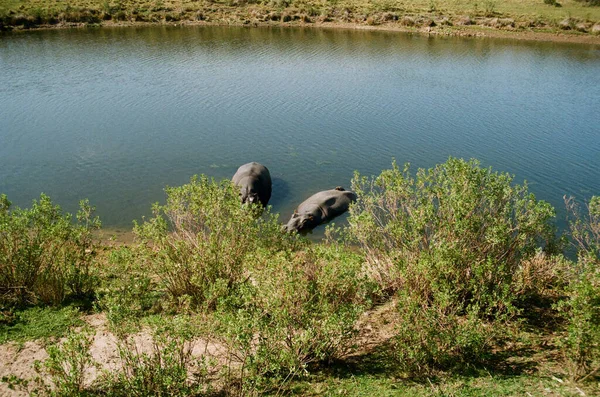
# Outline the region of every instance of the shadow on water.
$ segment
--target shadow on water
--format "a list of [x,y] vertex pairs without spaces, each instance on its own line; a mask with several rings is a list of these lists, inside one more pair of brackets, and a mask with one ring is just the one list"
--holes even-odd
[[272,177],[272,191],[273,193],[269,203],[275,208],[280,208],[285,203],[289,201],[290,197],[290,188],[288,182],[281,178],[277,177]]

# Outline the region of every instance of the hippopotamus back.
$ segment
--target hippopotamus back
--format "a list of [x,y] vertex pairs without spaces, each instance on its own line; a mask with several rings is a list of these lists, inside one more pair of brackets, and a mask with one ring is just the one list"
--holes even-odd
[[266,207],[270,199],[272,191],[272,183],[269,171],[265,166],[256,162],[252,162],[240,166],[232,178],[233,183],[240,188],[241,199],[242,203],[257,203],[259,202]]
[[355,192],[347,191],[340,187],[339,188],[319,192],[313,195],[300,204],[287,224],[285,229],[289,232],[298,232],[302,233],[310,231],[320,224],[327,222],[344,213],[348,210],[351,203],[357,200]]

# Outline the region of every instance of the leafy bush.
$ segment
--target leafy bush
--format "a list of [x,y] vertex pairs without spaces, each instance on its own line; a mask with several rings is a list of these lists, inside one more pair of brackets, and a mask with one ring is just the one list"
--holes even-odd
[[106,314],[111,331],[119,335],[129,332],[132,327],[137,327],[140,319],[148,315],[162,310],[161,302],[164,297],[164,292],[160,290],[152,274],[144,267],[143,258],[140,252],[134,248],[124,247],[114,248],[110,253],[106,267],[105,282],[103,286],[97,289],[97,307]]
[[93,368],[100,371],[100,364],[93,359],[90,350],[94,338],[93,330],[87,327],[80,330],[72,330],[66,340],[47,348],[49,357],[43,362],[35,362],[36,370],[40,376],[33,381],[10,376],[3,380],[19,388],[37,395],[48,396],[77,397],[99,395],[122,396],[195,396],[210,394],[211,389],[206,380],[207,370],[210,364],[204,359],[196,359],[192,356],[193,342],[193,333],[189,322],[183,318],[155,319],[148,332],[151,339],[150,350],[140,345],[135,337],[143,334],[131,335],[119,334],[116,342],[121,363],[118,369],[112,372],[105,371],[91,383],[86,378]]
[[78,397],[90,395],[84,384],[86,371],[97,366],[89,351],[93,340],[93,331],[87,327],[79,331],[72,331],[68,336],[64,342],[55,345],[49,346],[47,350],[49,357],[44,362],[36,361],[35,365],[36,371],[42,376],[35,379],[36,386],[32,394],[37,395],[68,397]]
[[140,226],[135,226],[135,231],[146,249],[146,260],[148,267],[158,275],[171,297],[176,299],[185,296],[191,297],[193,304],[208,309],[213,309],[220,298],[226,296],[244,281],[244,264],[248,255],[255,251],[258,246],[275,243],[281,234],[275,218],[267,211],[263,218],[257,219],[261,209],[257,206],[240,205],[238,192],[228,180],[219,184],[203,176],[192,178],[189,184],[178,187],[166,188],[167,202],[164,206],[154,205],[154,218]]
[[98,218],[92,217],[93,209],[87,200],[80,202],[80,209],[77,215],[77,223],[73,224],[71,215],[63,214],[59,206],[53,205],[49,197],[43,194],[38,201],[34,201],[31,209],[10,208],[11,204],[5,195],[0,195],[0,305],[17,305],[34,304],[38,302],[56,304],[63,302],[68,293],[78,297],[89,295],[93,289],[95,281],[92,269],[94,257],[94,244],[92,238],[92,230],[99,228],[100,222]]
[[523,260],[533,257],[541,243],[553,240],[553,228],[549,222],[554,215],[553,207],[544,202],[539,202],[527,190],[527,186],[512,185],[512,177],[479,166],[477,161],[450,158],[447,162],[430,170],[419,169],[415,179],[410,176],[408,165],[401,171],[394,162],[392,169],[383,171],[377,178],[369,179],[356,174],[353,180],[353,189],[358,193],[358,202],[350,208],[349,233],[359,243],[366,255],[370,272],[384,288],[417,291],[425,301],[431,302],[434,293],[454,294],[457,307],[464,309],[472,303],[484,310],[507,310],[513,303],[513,282]]
[[206,360],[194,358],[192,354],[193,346],[193,333],[189,323],[184,319],[175,317],[167,319],[159,319],[152,326],[151,334],[152,340],[152,346],[151,351],[144,351],[131,336],[121,336],[117,343],[122,369],[113,373],[106,373],[99,381],[99,388],[106,391],[109,396],[197,396],[209,394],[210,388],[206,380],[207,371],[209,364]]
[[588,205],[587,214],[582,216],[576,203],[572,198],[566,199],[566,203],[569,214],[573,217],[570,223],[571,235],[578,249],[578,260],[571,275],[566,291],[568,295],[567,299],[559,303],[558,307],[567,322],[567,334],[562,344],[571,377],[575,380],[583,380],[600,370],[600,196],[594,196]]
[[489,356],[489,350],[495,337],[500,334],[499,329],[481,320],[478,315],[477,307],[470,307],[466,314],[459,312],[451,297],[444,299],[439,298],[434,305],[428,305],[410,293],[401,291],[399,297],[397,306],[401,319],[397,325],[397,333],[392,342],[396,358],[403,369],[409,372],[417,372],[421,374],[426,374],[434,368],[450,369],[456,367],[481,363]]
[[369,303],[370,287],[365,278],[361,276],[361,257],[350,253],[337,246],[321,246],[297,252],[283,251],[268,254],[256,259],[258,263],[251,277],[253,283],[245,285],[243,292],[239,297],[224,302],[219,313],[223,341],[231,353],[231,362],[239,364],[240,370],[233,372],[240,393],[260,394],[270,390],[281,389],[291,380],[307,373],[314,364],[326,362],[342,357],[352,350],[357,332],[355,325],[357,319]]
[[525,186],[513,185],[511,176],[480,167],[477,161],[450,158],[447,162],[429,170],[419,169],[415,178],[410,176],[408,165],[401,171],[394,162],[392,169],[383,171],[379,177],[369,179],[356,174],[353,180],[353,188],[359,198],[350,210],[348,234],[363,248],[367,261],[367,272],[388,292],[398,291],[401,322],[396,340],[396,357],[410,369],[419,370],[431,365],[445,366],[483,357],[493,335],[486,324],[490,321],[500,324],[516,312],[514,305],[518,292],[523,291],[522,264],[533,257],[544,242],[553,241],[553,228],[549,222],[555,213],[549,204],[537,201]]

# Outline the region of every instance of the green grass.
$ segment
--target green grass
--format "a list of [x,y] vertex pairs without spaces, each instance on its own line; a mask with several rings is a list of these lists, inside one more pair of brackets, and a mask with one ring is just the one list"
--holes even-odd
[[[495,29],[544,32],[561,30],[560,22],[569,19],[573,29],[578,24],[585,24],[584,31],[569,30],[569,33],[590,34],[592,25],[600,22],[600,7],[587,6],[585,2],[573,0],[559,0],[560,7],[547,4],[542,0],[382,0],[222,0],[215,1],[205,0],[59,0],[51,2],[43,0],[5,0],[0,3],[0,25],[32,27],[42,24],[80,23],[102,24],[112,21],[129,23],[142,22],[156,23],[201,21],[225,24],[288,24],[330,22],[356,25],[385,25],[390,27],[411,25],[415,28],[429,26],[427,20],[433,20],[446,31],[470,30],[474,27],[457,27],[465,17],[470,17],[473,25],[489,27],[491,18],[513,19],[509,27],[501,24]],[[405,17],[415,21],[408,24],[402,21]]]
[[565,381],[561,382],[549,377],[544,377],[536,375],[502,376],[492,376],[470,377],[456,376],[425,380],[420,382],[397,380],[389,378],[382,378],[370,375],[360,375],[347,378],[330,378],[321,383],[299,385],[296,391],[297,395],[318,396],[361,396],[374,395],[383,397],[402,396],[454,396],[458,397],[487,396],[516,396],[520,395],[543,396],[580,396],[578,389],[584,391],[588,395],[595,395],[600,392],[599,388],[575,386]]
[[0,324],[0,345],[11,341],[20,343],[32,340],[55,338],[59,338],[65,335],[71,327],[83,325],[78,308],[70,306],[60,308],[44,307],[46,308],[34,307],[14,312],[10,315],[6,316]]
[[294,383],[289,390],[291,395],[314,396],[417,396],[453,396],[457,397],[486,396],[580,396],[582,392],[589,396],[600,395],[600,384],[592,382],[583,384],[570,382],[565,374],[554,360],[556,351],[544,345],[541,339],[515,350],[499,351],[496,357],[484,366],[476,366],[439,372],[431,375],[418,378],[411,378],[402,374],[387,354],[387,349],[383,346],[373,352],[360,356],[352,357],[306,379]]

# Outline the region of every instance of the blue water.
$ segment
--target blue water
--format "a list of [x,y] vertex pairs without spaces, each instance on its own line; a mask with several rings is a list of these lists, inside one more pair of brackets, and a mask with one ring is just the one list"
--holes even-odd
[[150,211],[151,202],[164,200],[163,187],[183,184],[194,174],[203,173],[219,179],[231,177],[239,165],[255,160],[268,166],[275,183],[271,203],[285,221],[296,205],[316,191],[349,185],[354,170],[371,176],[390,166],[392,159],[418,167],[431,167],[451,156],[479,159],[483,165],[514,174],[518,184],[526,180],[537,197],[553,204],[564,217],[563,194],[583,200],[600,193],[600,47],[491,39],[444,38],[381,32],[305,29],[202,27],[151,27],[6,33],[0,36],[0,189],[15,205],[26,206],[43,191],[68,211],[76,211],[78,199],[89,198],[106,227],[125,227]]

